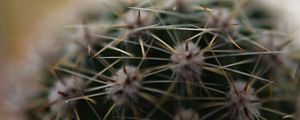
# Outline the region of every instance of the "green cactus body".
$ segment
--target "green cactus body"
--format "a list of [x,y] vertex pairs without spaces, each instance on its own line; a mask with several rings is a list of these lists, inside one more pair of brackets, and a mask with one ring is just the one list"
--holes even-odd
[[[276,26],[272,19],[277,19],[272,14],[250,0],[144,0],[116,1],[103,4],[106,9],[100,16],[88,16],[83,19],[83,24],[67,28],[67,37],[78,50],[66,48],[60,61],[52,69],[54,75],[44,80],[53,85],[47,85],[50,89],[39,97],[45,102],[47,107],[39,106],[28,111],[32,114],[30,119],[36,118],[49,119],[76,119],[87,120],[106,119],[129,120],[133,119],[166,120],[212,120],[216,119],[245,120],[267,119],[272,120],[281,119],[294,111],[292,99],[282,99],[289,94],[283,86],[278,84],[288,82],[293,83],[288,66],[280,62],[282,57],[282,49],[289,42],[279,41],[279,45],[268,43],[276,39],[285,39],[283,33],[276,33]],[[67,77],[80,79],[81,83],[71,84],[73,80]],[[43,107],[38,113],[32,113],[35,109]],[[261,42],[266,38],[268,42]],[[56,84],[60,85],[59,91]],[[70,84],[74,87],[69,89]],[[85,21],[94,21],[90,23]]]

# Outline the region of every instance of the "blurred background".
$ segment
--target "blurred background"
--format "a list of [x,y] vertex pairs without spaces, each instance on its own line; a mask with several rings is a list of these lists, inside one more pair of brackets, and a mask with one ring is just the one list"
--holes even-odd
[[22,108],[26,108],[26,99],[35,94],[38,89],[41,89],[38,80],[42,75],[40,71],[45,68],[52,54],[60,50],[59,42],[56,42],[56,36],[59,30],[63,28],[63,26],[71,23],[76,22],[77,18],[84,12],[88,10],[97,9],[100,3],[96,0],[25,0],[0,0],[0,107],[0,120],[17,120],[22,119]]
[[[0,0],[0,107],[0,119],[7,120],[19,120],[22,112],[22,106],[26,106],[25,99],[33,94],[39,89],[40,89],[37,81],[41,74],[39,74],[40,70],[44,68],[45,63],[49,62],[47,58],[52,53],[58,52],[60,48],[59,42],[55,41],[59,30],[65,25],[76,22],[77,19],[84,13],[91,10],[99,11],[102,7],[99,7],[104,0],[25,0]],[[288,31],[291,35],[295,35],[296,39],[294,43],[296,46],[300,45],[300,37],[296,36],[300,33],[300,0],[256,0],[257,2],[261,2],[266,6],[282,16],[282,18],[279,23],[283,31]]]

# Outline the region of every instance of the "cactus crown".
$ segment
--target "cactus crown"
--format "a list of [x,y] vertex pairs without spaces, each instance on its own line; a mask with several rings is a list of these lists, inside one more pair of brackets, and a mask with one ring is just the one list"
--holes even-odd
[[[290,105],[291,101],[282,101],[278,98],[285,92],[278,83],[289,80],[292,75],[282,70],[289,70],[289,67],[283,64],[276,68],[269,57],[279,55],[281,51],[270,48],[261,42],[266,34],[261,35],[260,33],[274,33],[276,26],[271,20],[276,18],[258,5],[248,0],[155,0],[144,0],[116,1],[105,3],[106,10],[95,23],[85,23],[73,28],[78,30],[73,34],[68,34],[67,38],[75,40],[78,46],[83,46],[83,49],[76,51],[65,49],[62,58],[52,69],[56,76],[50,79],[62,79],[61,82],[53,80],[53,89],[48,93],[49,99],[43,101],[54,102],[49,107],[39,112],[37,116],[52,116],[49,118],[66,119],[85,119],[89,120],[98,119],[143,119],[206,120],[219,119],[244,120],[267,119],[278,119],[283,117],[292,110],[283,111],[282,105]],[[60,76],[71,76],[80,78],[75,80]],[[63,115],[71,108],[71,112],[68,116]],[[110,24],[101,25],[106,19]],[[72,83],[79,79],[77,85]],[[99,26],[110,26],[104,28]]]

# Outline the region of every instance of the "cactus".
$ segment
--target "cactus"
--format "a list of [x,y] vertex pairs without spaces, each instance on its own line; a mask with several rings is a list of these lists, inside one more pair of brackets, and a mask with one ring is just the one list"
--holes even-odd
[[83,120],[110,119],[117,119],[128,120],[132,119],[169,120],[212,120],[217,119],[244,120],[267,119],[272,120],[290,117],[296,109],[294,105],[296,100],[297,80],[296,72],[291,67],[295,62],[285,56],[284,49],[291,41],[287,35],[276,29],[276,16],[251,0],[139,0],[121,1],[116,0],[108,2],[103,2],[104,11],[100,14],[87,15],[82,18],[82,23],[68,26],[62,34],[64,39],[68,39],[60,59],[50,69],[49,75],[45,76],[41,83],[49,89],[32,99],[40,104],[28,110],[28,119],[79,119]]

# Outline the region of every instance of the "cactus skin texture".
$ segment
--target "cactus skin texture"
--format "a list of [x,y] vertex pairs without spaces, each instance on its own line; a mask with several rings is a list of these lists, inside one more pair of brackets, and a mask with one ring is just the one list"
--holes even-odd
[[[114,0],[102,3],[105,11],[98,15],[83,16],[82,23],[69,26],[65,32],[65,38],[72,42],[67,42],[61,58],[51,69],[51,73],[42,80],[44,85],[50,89],[42,93],[32,101],[43,101],[40,106],[28,110],[28,119],[42,119],[119,120],[228,120],[278,120],[292,116],[295,111],[295,97],[297,86],[297,72],[289,66],[297,63],[290,60],[283,51],[289,43],[287,34],[277,31],[274,19],[278,17],[252,0]],[[75,49],[70,49],[70,44],[75,45]]]

